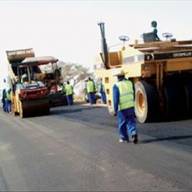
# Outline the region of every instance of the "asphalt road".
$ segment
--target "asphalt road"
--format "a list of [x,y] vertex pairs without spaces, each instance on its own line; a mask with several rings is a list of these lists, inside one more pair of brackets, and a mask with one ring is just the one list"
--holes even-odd
[[166,122],[146,124],[138,124],[139,136],[139,144],[135,145],[130,143],[118,143],[118,138],[115,118],[109,116],[106,108],[99,106],[78,105],[70,107],[60,107],[52,109],[50,115],[23,119],[6,114],[0,111],[0,191],[192,191],[192,120],[186,120],[174,122]]

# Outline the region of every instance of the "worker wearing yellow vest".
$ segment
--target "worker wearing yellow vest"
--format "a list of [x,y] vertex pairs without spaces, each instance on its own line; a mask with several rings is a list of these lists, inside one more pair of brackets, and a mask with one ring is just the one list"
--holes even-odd
[[68,80],[66,86],[65,84],[65,89],[67,101],[68,105],[73,105],[73,89],[72,84],[71,86]]
[[118,77],[118,81],[113,87],[113,99],[115,115],[117,115],[118,121],[119,141],[120,142],[129,141],[129,136],[131,136],[133,142],[135,145],[138,141],[138,136],[136,128],[135,114],[134,107],[134,90],[133,83],[129,80],[125,79],[125,76],[122,70],[121,72],[116,73],[117,79]]
[[6,96],[5,101],[6,105],[5,103],[6,107],[6,112],[11,113],[11,89],[9,89],[6,91]]
[[7,105],[6,101],[7,95],[7,88],[6,79],[3,79],[3,83],[2,96],[2,100],[1,98],[3,110],[5,112],[7,112]]
[[96,98],[95,94],[96,90],[94,81],[89,77],[87,82],[86,85],[86,91],[88,95],[89,103],[91,104],[95,104],[96,102]]

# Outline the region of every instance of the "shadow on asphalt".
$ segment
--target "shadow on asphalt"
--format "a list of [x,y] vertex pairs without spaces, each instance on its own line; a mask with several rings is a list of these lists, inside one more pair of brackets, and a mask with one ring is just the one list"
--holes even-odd
[[84,109],[67,109],[69,110],[65,109],[56,109],[58,110],[54,110],[50,112],[50,115],[56,115],[60,114],[60,115],[64,113],[71,113],[80,112]]
[[144,140],[139,143],[141,143],[145,144],[149,143],[158,142],[165,141],[180,140],[192,138],[192,135],[187,135],[183,136],[173,136],[161,138],[157,138]]
[[87,110],[93,110],[91,109],[102,108],[99,106],[91,106],[87,107],[82,107],[75,109],[69,108],[71,109],[62,109],[64,108],[60,109],[55,109],[50,111],[50,115],[59,115],[60,113],[60,115],[64,113],[72,113],[79,112]]
[[[180,125],[178,120],[174,122],[168,121],[170,122],[161,122],[142,124],[138,124],[138,130],[141,135],[151,136],[150,137],[150,138],[141,137],[141,139],[139,139],[139,143],[142,144],[148,144],[158,142],[158,143],[162,143],[166,141],[170,141],[171,142],[185,145],[192,146],[192,132],[191,125],[185,124],[185,122],[181,121],[180,120]],[[68,106],[60,108],[55,108],[51,109],[50,114],[50,115],[55,116],[59,118],[64,118],[62,117],[68,118],[74,121],[80,121],[84,123],[90,123],[94,125],[99,125],[97,126],[92,126],[95,128],[100,129],[100,125],[102,125],[102,129],[105,129],[105,125],[106,126],[106,130],[111,130],[117,127],[117,123],[115,118],[109,115],[107,109],[102,110],[102,106],[80,106],[75,105],[77,106]],[[182,131],[181,133],[181,127],[184,128],[184,132]],[[166,135],[165,132],[165,128],[166,130]],[[111,127],[112,129],[108,128]],[[90,117],[95,117],[93,118]]]

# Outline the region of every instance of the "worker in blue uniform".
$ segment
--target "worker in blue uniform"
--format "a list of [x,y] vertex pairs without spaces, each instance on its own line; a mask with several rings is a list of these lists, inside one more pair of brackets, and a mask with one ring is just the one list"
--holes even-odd
[[6,111],[7,113],[11,113],[11,89],[8,89],[6,93],[5,104],[6,102]]
[[9,88],[8,84],[7,83],[6,79],[3,79],[3,85],[2,96],[2,100],[1,98],[3,110],[4,112],[8,112],[7,97],[7,92]]
[[67,104],[69,105],[73,105],[73,89],[72,84],[71,86],[68,80],[67,83],[65,86],[66,96],[67,100]]
[[89,103],[91,104],[95,104],[96,102],[96,96],[95,95],[96,89],[94,81],[89,77],[87,82],[86,85],[86,91],[88,95]]
[[113,89],[113,95],[114,111],[116,116],[117,114],[118,124],[119,138],[119,142],[129,141],[129,136],[131,137],[134,144],[138,143],[138,136],[136,126],[135,116],[134,105],[134,88],[133,84],[130,80],[126,79],[123,70],[115,74],[117,76],[118,82],[114,84]]
[[2,103],[3,111],[6,112],[7,112],[6,99],[7,98],[6,89],[3,89],[2,94]]
[[101,97],[103,103],[106,104],[106,95],[103,83],[102,84],[102,80],[101,78],[98,86],[98,92],[100,93]]

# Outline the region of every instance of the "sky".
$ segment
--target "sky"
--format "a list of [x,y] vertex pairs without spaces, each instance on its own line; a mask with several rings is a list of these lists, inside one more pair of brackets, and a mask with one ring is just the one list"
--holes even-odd
[[8,50],[30,48],[34,49],[36,56],[53,56],[64,62],[72,62],[80,64],[88,68],[92,68],[94,64],[94,60],[101,48],[101,42],[100,31],[97,22],[105,22],[106,36],[109,47],[121,43],[118,38],[121,35],[128,35],[132,43],[135,39],[139,39],[142,33],[151,31],[150,22],[155,19],[158,23],[158,32],[161,39],[162,32],[171,32],[177,40],[192,39],[192,25],[191,21],[192,15],[192,1],[188,0],[75,0],[28,0],[22,1],[0,0],[0,86],[2,82],[2,77],[7,75],[7,63],[5,51]]

